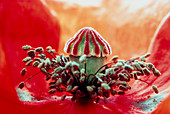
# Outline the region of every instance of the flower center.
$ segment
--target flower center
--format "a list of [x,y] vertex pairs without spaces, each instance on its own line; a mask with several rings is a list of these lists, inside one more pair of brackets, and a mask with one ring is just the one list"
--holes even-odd
[[[145,60],[150,54],[147,54],[143,56],[130,59],[126,61],[124,60],[119,60],[117,56],[114,56],[111,61],[104,65],[99,67],[98,70],[91,74],[87,72],[87,68],[96,67],[95,64],[87,66],[86,61],[87,59],[85,55],[81,56],[78,60],[80,62],[71,61],[69,57],[64,57],[64,55],[59,55],[49,46],[45,49],[41,48],[43,47],[34,48],[30,46],[26,45],[22,48],[27,52],[28,56],[22,60],[25,64],[27,66],[20,71],[22,76],[26,75],[27,67],[34,67],[39,69],[40,71],[38,72],[19,84],[19,88],[22,89],[27,81],[41,72],[46,76],[46,81],[50,80],[49,87],[49,94],[53,94],[56,92],[68,92],[72,94],[72,101],[76,101],[74,100],[84,98],[92,99],[96,99],[96,104],[102,96],[105,102],[108,97],[112,95],[112,96],[117,95],[124,95],[126,91],[132,88],[127,84],[131,79],[140,80],[139,76],[148,76],[152,73],[157,77],[161,75],[159,71],[156,69],[152,63],[146,63]],[[152,86],[153,90],[158,93],[156,86]],[[67,97],[64,94],[61,98],[62,101]],[[80,67],[79,63],[82,63],[84,67]]]

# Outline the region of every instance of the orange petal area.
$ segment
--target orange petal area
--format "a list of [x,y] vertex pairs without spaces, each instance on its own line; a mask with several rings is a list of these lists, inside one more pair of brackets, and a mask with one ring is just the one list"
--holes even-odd
[[62,2],[62,0],[58,1],[52,1],[46,0],[47,5],[52,11],[57,12],[61,25],[61,38],[60,42],[59,53],[64,53],[63,49],[65,44],[67,40],[74,36],[75,33],[80,29],[84,27],[92,27],[101,34],[101,35],[110,45],[112,49],[112,55],[108,59],[117,54],[121,58],[128,59],[134,56],[142,55],[147,52],[150,42],[157,27],[164,16],[169,12],[170,6],[170,1],[150,0],[144,0],[140,1],[132,0],[126,0],[126,2],[121,0],[96,0],[88,2],[88,1],[84,2],[80,0],[72,1]]

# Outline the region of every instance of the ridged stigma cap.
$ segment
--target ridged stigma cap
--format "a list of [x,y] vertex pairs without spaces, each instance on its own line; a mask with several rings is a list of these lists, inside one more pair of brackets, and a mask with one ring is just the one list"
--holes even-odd
[[111,54],[112,52],[110,46],[107,41],[105,41],[102,37],[97,31],[90,27],[85,27],[81,29],[74,35],[74,37],[68,40],[65,45],[64,50],[67,53],[74,56],[80,56],[85,54],[86,55],[89,57],[92,56],[101,57],[105,57]]

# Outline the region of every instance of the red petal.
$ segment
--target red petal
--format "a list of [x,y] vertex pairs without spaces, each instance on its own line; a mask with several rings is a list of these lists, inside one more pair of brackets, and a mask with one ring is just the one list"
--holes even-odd
[[[59,46],[58,47],[59,42],[60,28],[58,20],[49,10],[48,8],[39,1],[26,2],[25,0],[24,2],[8,1],[5,0],[1,2],[0,17],[1,18],[0,25],[0,34],[2,46],[5,53],[5,61],[7,61],[6,66],[3,66],[4,70],[5,69],[4,73],[1,78],[6,78],[0,81],[4,81],[7,78],[11,78],[8,76],[13,76],[14,84],[16,86],[21,82],[21,78],[20,71],[24,65],[25,64],[21,61],[26,55],[26,53],[22,50],[22,46],[26,44],[34,46],[34,47],[41,46],[45,47],[50,45],[51,46],[55,49],[57,50]],[[33,92],[37,95],[43,92],[48,92],[48,89],[46,85],[45,80],[42,74],[40,78],[33,78],[31,81],[27,82],[33,85],[29,90]],[[2,88],[3,86],[7,87],[12,85],[10,85],[4,84],[0,83]],[[34,74],[38,71],[33,71],[30,73]],[[9,83],[7,84],[11,84],[13,83]]]
[[[161,76],[157,78],[156,76],[151,76],[143,78],[140,79],[147,81],[149,83],[148,85],[140,81],[136,81],[133,87],[132,91],[133,91],[139,95],[143,95],[145,96],[153,93],[152,88],[151,90],[151,85],[156,85],[159,89],[159,91],[163,91],[169,89],[170,81],[170,60],[169,62],[170,54],[170,45],[169,47],[170,41],[170,34],[169,30],[170,26],[170,12],[163,20],[157,30],[153,40],[149,49],[149,51],[151,54],[150,59],[149,57],[148,62],[150,62],[154,64],[155,66],[162,74]],[[140,88],[140,90],[138,89],[136,88]],[[136,91],[137,90],[139,91]],[[144,93],[141,93],[142,92]]]
[[[159,77],[157,77],[152,75],[148,77],[142,77],[141,80],[143,80],[147,82],[148,84],[145,83],[141,81],[136,81],[132,87],[131,91],[129,91],[126,95],[127,98],[131,97],[131,103],[143,110],[148,111],[152,111],[160,101],[164,98],[168,96],[170,88],[169,89],[170,83],[170,60],[169,62],[170,54],[170,45],[169,47],[170,41],[170,34],[169,30],[170,26],[170,12],[163,20],[157,30],[151,45],[149,49],[149,51],[151,54],[150,59],[149,57],[148,62],[154,63],[155,67],[163,74]],[[157,86],[160,93],[157,95],[153,92],[152,87],[152,85],[156,85]],[[156,103],[154,103],[154,100],[156,100]],[[140,101],[138,104],[137,101]]]
[[[142,78],[140,79],[144,80],[150,84],[147,84],[140,81],[136,81],[133,86],[131,90],[126,93],[126,95],[122,96],[112,97],[107,104],[104,105],[108,108],[109,108],[114,111],[122,112],[132,113],[132,111],[138,113],[145,113],[147,112],[142,112],[142,110],[149,112],[151,112],[162,99],[168,96],[170,88],[169,89],[170,83],[170,60],[169,62],[170,54],[170,45],[169,47],[170,41],[170,34],[169,30],[170,26],[170,12],[163,20],[157,30],[151,45],[149,51],[152,55],[150,57],[148,61],[149,62],[153,63],[157,69],[159,69],[162,74],[160,77],[151,76]],[[152,85],[156,85],[158,88],[160,92],[157,96],[152,89]],[[161,104],[163,105],[167,105],[166,101],[165,104]],[[153,100],[155,99],[156,101]]]

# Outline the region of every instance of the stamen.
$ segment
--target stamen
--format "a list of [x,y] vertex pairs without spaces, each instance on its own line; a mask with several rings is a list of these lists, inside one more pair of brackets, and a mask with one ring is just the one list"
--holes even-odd
[[23,68],[21,71],[21,76],[24,76],[25,75],[27,70],[25,69],[27,68]]
[[156,86],[154,85],[153,84],[152,88],[157,95],[159,92]]

